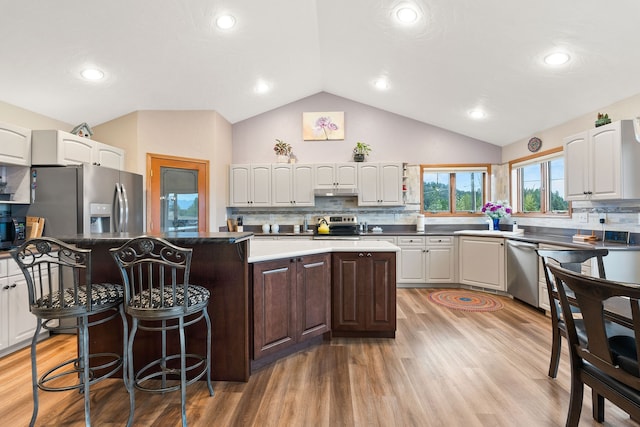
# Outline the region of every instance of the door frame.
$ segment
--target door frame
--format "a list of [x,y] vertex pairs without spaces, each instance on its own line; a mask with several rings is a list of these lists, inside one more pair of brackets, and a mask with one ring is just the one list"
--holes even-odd
[[160,167],[166,167],[194,170],[198,170],[198,232],[207,232],[209,228],[209,161],[205,160],[151,153],[147,153],[146,160],[147,168],[147,232],[160,233],[160,213],[161,209],[160,204]]

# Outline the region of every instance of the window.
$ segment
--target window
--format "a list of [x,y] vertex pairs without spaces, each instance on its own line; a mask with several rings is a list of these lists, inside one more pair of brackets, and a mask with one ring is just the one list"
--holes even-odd
[[441,167],[421,165],[422,185],[422,212],[428,214],[467,214],[480,212],[485,198],[489,165],[449,166]]
[[561,149],[549,151],[537,156],[516,160],[510,163],[511,173],[512,205],[516,211],[523,214],[562,215],[569,215],[569,202],[565,201],[564,176],[564,159]]

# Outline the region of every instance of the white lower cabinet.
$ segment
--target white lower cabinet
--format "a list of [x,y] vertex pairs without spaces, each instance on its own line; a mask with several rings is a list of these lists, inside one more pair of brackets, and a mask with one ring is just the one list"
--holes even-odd
[[491,289],[502,291],[506,291],[505,243],[503,238],[482,237],[468,236],[459,236],[459,275],[460,283],[468,285]]
[[[12,259],[5,258],[0,260],[0,356],[4,355],[29,345],[37,325],[37,318],[29,312],[28,293],[26,281],[18,266]],[[47,336],[48,332],[43,332],[42,337]]]
[[398,265],[397,284],[424,284],[447,283],[455,283],[455,248],[453,236],[398,236],[398,245],[401,249],[398,259]]

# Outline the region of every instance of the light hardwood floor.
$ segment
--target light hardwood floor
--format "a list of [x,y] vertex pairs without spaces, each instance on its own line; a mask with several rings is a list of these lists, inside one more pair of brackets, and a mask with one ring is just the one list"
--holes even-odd
[[[569,392],[569,365],[565,343],[558,378],[554,380],[547,377],[551,333],[549,318],[519,302],[499,297],[506,306],[498,312],[477,313],[452,310],[430,303],[427,289],[398,289],[398,329],[396,339],[334,339],[276,362],[253,374],[248,383],[214,382],[215,396],[209,397],[205,385],[200,383],[188,388],[188,418],[190,426],[385,426],[562,426],[565,422]],[[29,353],[26,349],[0,359],[0,426],[27,426],[32,411]],[[120,380],[107,380],[92,389],[92,421],[95,426],[123,426],[128,415],[128,396]],[[75,392],[41,393],[41,406],[37,426],[84,426],[82,398]],[[178,393],[158,395],[137,392],[135,426],[176,426],[180,424]],[[75,349],[75,337],[57,336],[40,344],[42,368],[53,363],[52,357],[71,356]],[[607,403],[605,426],[638,426],[623,411]],[[581,426],[601,425],[592,420],[590,390],[586,387]]]

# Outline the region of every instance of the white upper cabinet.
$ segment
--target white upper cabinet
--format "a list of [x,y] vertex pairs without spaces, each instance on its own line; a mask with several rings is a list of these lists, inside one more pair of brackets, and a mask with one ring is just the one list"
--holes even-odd
[[640,169],[637,165],[640,158],[640,144],[636,141],[631,120],[622,120],[573,135],[564,139],[566,200],[599,200],[632,199],[640,198]]
[[23,166],[31,166],[31,141],[32,131],[21,127],[10,124],[0,122],[0,164]]
[[314,169],[312,164],[293,164],[279,163],[277,164],[272,164],[271,171],[272,176],[271,197],[272,206],[313,206],[315,203],[313,188],[314,182]]
[[358,172],[357,163],[341,163],[335,164],[331,163],[327,164],[326,163],[314,164],[316,182],[314,187],[324,189],[341,188],[354,188],[358,186],[357,175],[358,177]]
[[67,132],[56,130],[34,130],[32,136],[32,165],[58,165],[62,166],[86,163],[122,170],[124,169],[124,150],[86,138],[80,137]]
[[402,189],[403,163],[360,163],[358,166],[358,180],[359,184],[358,195],[358,205],[363,206],[390,206],[403,204]]
[[271,206],[271,164],[237,164],[231,165],[229,179],[230,185],[229,206],[242,207],[256,207]]

